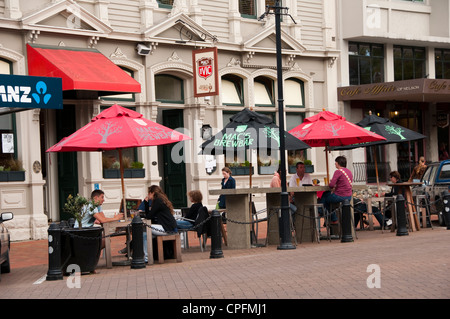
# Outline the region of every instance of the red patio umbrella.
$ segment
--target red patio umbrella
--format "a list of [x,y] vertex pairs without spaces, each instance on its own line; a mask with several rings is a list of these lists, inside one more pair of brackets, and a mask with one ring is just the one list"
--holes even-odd
[[385,138],[375,133],[369,131],[348,121],[344,117],[325,110],[315,115],[304,119],[303,123],[288,132],[295,136],[312,147],[325,147],[327,175],[327,180],[329,183],[328,152],[329,147],[349,145],[359,143],[372,142],[385,140]]
[[125,191],[123,174],[122,155],[122,149],[135,147],[165,145],[191,139],[190,137],[181,133],[149,120],[144,118],[142,114],[115,104],[97,115],[86,125],[69,136],[64,138],[56,144],[49,148],[47,152],[99,151],[112,150],[118,150],[119,154],[121,178],[122,190],[122,200],[125,201]]

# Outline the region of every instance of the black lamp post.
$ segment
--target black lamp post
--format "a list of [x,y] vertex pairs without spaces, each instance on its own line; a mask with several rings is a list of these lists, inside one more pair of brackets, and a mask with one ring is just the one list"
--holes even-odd
[[[287,191],[285,156],[285,138],[280,138],[280,146],[281,192],[281,217],[279,221],[280,225],[279,229],[280,243],[277,249],[282,250],[295,249],[291,239],[290,220],[289,195]],[[288,9],[280,6],[280,1],[277,0],[274,7],[267,6],[267,11],[259,18],[261,19],[266,15],[270,13],[269,10],[271,8],[275,9],[276,48],[277,68],[278,98],[279,126],[279,131],[280,137],[285,136],[284,108],[283,85],[282,63],[281,42],[281,15],[289,15],[281,12]]]

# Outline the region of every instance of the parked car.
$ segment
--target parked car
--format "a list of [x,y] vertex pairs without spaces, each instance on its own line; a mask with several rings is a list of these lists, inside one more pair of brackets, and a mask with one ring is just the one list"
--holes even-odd
[[10,261],[9,257],[10,245],[10,235],[6,227],[4,226],[3,222],[9,220],[13,219],[13,213],[5,212],[0,215],[0,273],[10,273]]
[[430,210],[431,214],[438,214],[438,221],[440,226],[445,226],[445,220],[443,214],[443,193],[446,191],[450,191],[450,160],[444,160],[444,161],[427,164],[427,168],[421,179],[422,185],[413,189],[413,194],[416,195],[427,194],[431,205]]

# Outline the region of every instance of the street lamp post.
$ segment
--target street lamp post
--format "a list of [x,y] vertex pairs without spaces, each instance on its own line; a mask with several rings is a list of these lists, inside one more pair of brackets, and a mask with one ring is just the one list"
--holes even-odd
[[288,8],[281,8],[279,0],[277,0],[275,4],[275,19],[276,41],[277,74],[278,92],[279,131],[280,137],[280,161],[281,177],[280,175],[281,183],[281,217],[279,221],[280,225],[279,230],[280,243],[277,249],[282,250],[293,249],[297,248],[292,244],[291,235],[289,197],[287,190],[286,172],[285,139],[283,138],[285,135],[284,107],[283,84],[282,62],[281,43],[281,20],[282,10]]

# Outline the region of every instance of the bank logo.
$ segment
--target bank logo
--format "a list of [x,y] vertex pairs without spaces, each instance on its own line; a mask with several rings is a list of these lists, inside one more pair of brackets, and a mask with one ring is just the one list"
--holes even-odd
[[42,96],[42,101],[46,104],[48,103],[51,97],[51,94],[47,93],[47,86],[45,82],[41,81],[38,81],[36,85],[36,89],[37,93],[33,93],[32,96],[36,103],[39,104],[40,104],[41,98]]
[[[32,99],[29,96],[31,90],[31,86],[25,86],[16,85],[18,86],[6,85],[0,85],[0,98],[2,102],[17,103],[24,103],[29,104],[33,103]],[[40,81],[36,83],[36,93],[32,93],[31,95],[34,101],[40,105],[41,99],[44,104],[48,103],[52,96],[51,94],[47,93],[47,87],[46,82]]]

